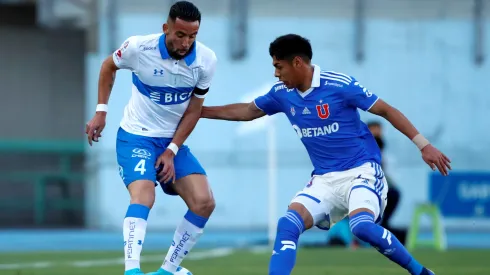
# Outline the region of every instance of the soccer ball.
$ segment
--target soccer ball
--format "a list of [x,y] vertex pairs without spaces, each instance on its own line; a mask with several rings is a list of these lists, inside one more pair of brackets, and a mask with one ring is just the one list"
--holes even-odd
[[183,267],[181,267],[179,266],[174,274],[175,275],[193,275],[192,272],[191,272],[185,268]]

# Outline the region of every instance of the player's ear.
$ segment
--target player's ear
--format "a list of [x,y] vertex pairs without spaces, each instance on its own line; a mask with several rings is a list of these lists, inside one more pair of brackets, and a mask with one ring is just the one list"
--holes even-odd
[[163,33],[166,35],[170,34],[169,33],[169,27],[167,23],[164,23],[162,27]]
[[299,56],[295,56],[292,61],[292,66],[296,68],[300,67],[302,63],[302,60]]

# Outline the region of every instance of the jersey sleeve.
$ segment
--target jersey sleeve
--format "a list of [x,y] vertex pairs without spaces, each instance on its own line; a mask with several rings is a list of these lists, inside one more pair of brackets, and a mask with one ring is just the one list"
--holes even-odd
[[378,96],[372,93],[366,88],[361,85],[357,80],[353,79],[351,83],[345,89],[345,97],[348,105],[353,107],[363,109],[361,110],[367,111],[375,104],[378,99]]
[[121,69],[127,69],[135,72],[138,68],[139,62],[139,45],[138,37],[132,36],[127,39],[121,46],[120,48],[116,50],[113,54],[113,60],[116,66]]
[[254,101],[255,104],[257,108],[258,108],[264,112],[268,115],[273,115],[282,111],[281,105],[276,95],[275,96],[275,91],[274,86],[267,94],[257,97]]
[[195,88],[199,89],[199,93],[195,93],[196,97],[204,98],[208,90],[211,85],[212,80],[214,76],[215,70],[216,70],[217,58],[214,52],[211,52],[211,54],[203,60],[203,68],[198,81]]

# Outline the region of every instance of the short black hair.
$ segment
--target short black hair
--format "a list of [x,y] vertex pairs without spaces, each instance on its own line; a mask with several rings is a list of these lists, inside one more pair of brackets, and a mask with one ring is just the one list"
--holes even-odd
[[311,61],[313,54],[311,45],[309,40],[296,34],[288,34],[276,38],[270,45],[269,50],[270,56],[275,58],[279,60],[286,60],[291,61],[294,57],[298,56],[302,58],[306,61]]
[[199,10],[193,3],[186,1],[178,1],[173,4],[170,9],[169,14],[169,18],[175,21],[177,17],[178,18],[188,22],[192,22],[197,21],[201,22],[201,14]]

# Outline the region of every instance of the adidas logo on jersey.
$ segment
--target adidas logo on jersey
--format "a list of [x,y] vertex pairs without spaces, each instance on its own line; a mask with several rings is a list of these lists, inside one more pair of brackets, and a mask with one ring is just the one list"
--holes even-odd
[[306,106],[302,112],[303,115],[311,114],[311,113],[307,107]]

